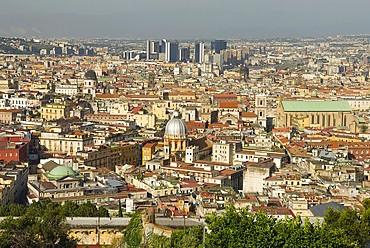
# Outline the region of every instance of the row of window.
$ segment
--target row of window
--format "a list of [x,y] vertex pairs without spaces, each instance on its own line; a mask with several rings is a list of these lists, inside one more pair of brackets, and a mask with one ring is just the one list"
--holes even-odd
[[[4,153],[4,157],[8,157],[8,153]],[[17,157],[18,155],[17,151],[16,153],[15,151],[14,156]],[[9,153],[9,157],[12,157],[13,155],[13,153]],[[2,156],[1,152],[0,154],[0,158]]]
[[[51,113],[55,112],[53,113],[57,114],[57,110],[52,111],[54,110],[52,109],[50,109],[50,113]],[[49,109],[43,109],[43,112],[49,113]],[[63,110],[58,111],[60,112],[61,115],[63,112]]]
[[[356,154],[359,154],[359,150],[349,150],[350,153],[358,155]],[[360,150],[360,154],[366,154],[364,153],[369,154],[369,150],[367,148],[365,153],[364,150]]]

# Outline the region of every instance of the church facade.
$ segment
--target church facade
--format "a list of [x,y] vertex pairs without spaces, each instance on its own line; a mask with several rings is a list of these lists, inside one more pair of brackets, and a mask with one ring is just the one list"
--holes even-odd
[[275,123],[275,127],[282,128],[293,126],[297,128],[308,127],[318,128],[327,127],[345,127],[352,132],[359,132],[359,120],[353,113],[352,109],[347,101],[281,101],[277,106]]

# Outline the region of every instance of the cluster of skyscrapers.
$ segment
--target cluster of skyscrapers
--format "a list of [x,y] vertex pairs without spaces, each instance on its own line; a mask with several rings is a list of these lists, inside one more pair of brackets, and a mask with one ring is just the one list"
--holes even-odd
[[[174,62],[185,62],[190,61],[199,63],[210,62],[214,61],[207,61],[207,56],[205,56],[205,43],[202,41],[197,41],[194,47],[192,59],[190,55],[190,47],[179,47],[179,41],[171,41],[164,39],[160,41],[147,40],[146,49],[146,59],[150,60],[150,59],[163,61]],[[208,56],[208,58],[212,58],[212,54],[220,54],[220,51],[226,49],[226,41],[222,40],[216,40],[211,42],[211,49],[212,50],[208,51],[211,57]]]

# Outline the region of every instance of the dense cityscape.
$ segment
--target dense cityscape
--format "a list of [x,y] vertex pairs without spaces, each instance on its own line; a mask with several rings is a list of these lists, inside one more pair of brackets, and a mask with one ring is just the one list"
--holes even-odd
[[[330,224],[329,218],[335,215],[332,210],[352,211],[366,228],[370,228],[370,221],[361,220],[370,206],[370,111],[370,35],[365,35],[300,38],[200,40],[77,38],[26,38],[6,37],[0,38],[0,214],[5,222],[7,216],[25,216],[34,210],[65,212],[68,237],[74,237],[77,247],[161,247],[197,247],[205,242],[210,247],[242,247],[244,243],[211,243],[218,238],[214,226],[220,216],[225,218],[238,209],[245,209],[247,216],[266,216],[274,220],[301,219],[316,228],[324,222]],[[346,229],[336,234],[346,240],[336,241],[329,231],[321,230],[327,242],[344,242],[331,247],[360,247],[370,240],[369,229],[365,236],[350,237]],[[200,236],[191,246],[173,241],[175,230],[188,230],[187,235]],[[140,233],[137,246],[132,238],[137,233],[129,231],[139,219]],[[12,243],[0,243],[2,247],[22,247],[16,237],[9,233]],[[73,247],[67,240],[63,247]]]

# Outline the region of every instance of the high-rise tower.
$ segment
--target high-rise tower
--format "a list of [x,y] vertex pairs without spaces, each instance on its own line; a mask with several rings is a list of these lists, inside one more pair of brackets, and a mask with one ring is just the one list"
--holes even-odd
[[225,40],[216,40],[212,42],[211,43],[211,50],[218,54],[219,54],[221,50],[226,50],[227,44]]
[[166,42],[165,51],[165,55],[166,61],[170,62],[174,62],[178,61],[179,52],[178,49],[179,44],[178,41],[168,41]]
[[197,63],[203,63],[204,61],[204,51],[205,45],[204,47],[204,42],[198,41],[195,44],[194,57],[193,61]]

